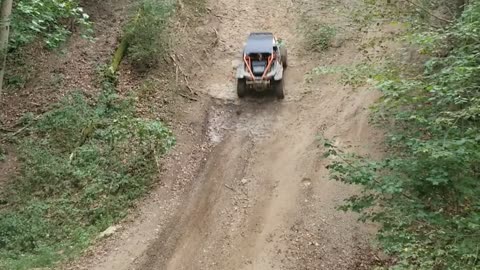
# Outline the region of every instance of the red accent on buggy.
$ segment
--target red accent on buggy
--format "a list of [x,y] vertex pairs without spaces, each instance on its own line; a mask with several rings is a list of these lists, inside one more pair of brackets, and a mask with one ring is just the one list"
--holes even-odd
[[[252,61],[250,56],[249,56],[245,54],[244,57],[244,63],[246,64],[247,68],[248,71],[251,77],[251,80],[255,80],[255,77],[251,68]],[[264,80],[272,65],[272,64],[276,57],[275,58],[275,54],[271,54],[273,55],[268,56],[268,63],[266,68],[262,76],[261,80]]]

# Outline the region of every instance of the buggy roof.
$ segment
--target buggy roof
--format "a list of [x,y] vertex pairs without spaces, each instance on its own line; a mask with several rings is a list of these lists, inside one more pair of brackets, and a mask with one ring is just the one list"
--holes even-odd
[[273,50],[274,41],[274,37],[272,33],[266,32],[260,32],[256,33],[251,33],[248,38],[247,41],[244,52],[245,54],[258,53],[269,53],[271,54]]

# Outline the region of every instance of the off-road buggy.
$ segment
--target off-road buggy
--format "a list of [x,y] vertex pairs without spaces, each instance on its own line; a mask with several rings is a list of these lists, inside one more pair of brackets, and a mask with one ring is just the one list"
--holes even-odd
[[283,45],[272,33],[266,32],[256,32],[250,34],[244,47],[243,54],[243,62],[238,66],[236,75],[237,81],[237,93],[240,98],[244,97],[250,89],[257,91],[273,90],[278,99],[284,99],[284,88],[283,79],[284,69],[287,68],[287,50]]

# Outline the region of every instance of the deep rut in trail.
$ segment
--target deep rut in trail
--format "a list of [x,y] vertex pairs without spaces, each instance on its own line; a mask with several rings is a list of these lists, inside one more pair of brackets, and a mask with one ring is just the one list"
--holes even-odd
[[[125,251],[108,254],[94,269],[259,269],[366,269],[363,256],[368,248],[370,228],[357,222],[354,215],[340,212],[335,209],[347,197],[355,192],[354,188],[328,180],[327,161],[322,159],[322,149],[317,141],[318,135],[334,138],[341,144],[364,153],[379,151],[375,145],[380,135],[368,126],[368,106],[378,97],[374,92],[354,91],[337,84],[333,78],[307,83],[304,76],[313,68],[320,65],[352,63],[354,59],[359,57],[355,39],[322,55],[306,52],[302,43],[303,39],[297,28],[300,16],[311,13],[328,23],[334,22],[344,24],[345,17],[332,15],[332,11],[323,9],[321,2],[310,0],[295,1],[291,0],[238,1],[222,0],[210,0],[209,8],[216,19],[204,27],[214,28],[217,36],[216,47],[210,51],[213,65],[209,66],[206,74],[200,75],[199,89],[216,99],[216,105],[209,107],[209,117],[205,131],[214,147],[193,179],[193,189],[184,197],[175,200],[175,208],[165,224],[159,224],[140,251],[128,251],[128,245],[119,248]],[[242,44],[250,31],[272,31],[285,40],[289,50],[289,66],[285,76],[286,99],[280,102],[272,96],[248,97],[242,101],[236,98],[232,61],[238,59]],[[349,5],[348,0],[335,1],[339,6]],[[122,254],[133,258],[118,263]],[[140,248],[138,242],[133,248]],[[159,210],[155,214],[165,214]]]

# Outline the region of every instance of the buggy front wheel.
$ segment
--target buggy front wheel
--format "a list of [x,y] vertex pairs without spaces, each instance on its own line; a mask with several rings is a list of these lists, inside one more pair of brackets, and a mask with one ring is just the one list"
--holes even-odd
[[274,83],[274,88],[275,94],[278,99],[284,99],[284,87],[283,78],[282,80],[276,81]]
[[246,96],[247,92],[246,80],[244,79],[238,79],[237,82],[237,94],[239,98],[242,98]]
[[288,55],[287,48],[283,47],[280,48],[280,49],[282,64],[282,65],[285,70],[288,66]]

